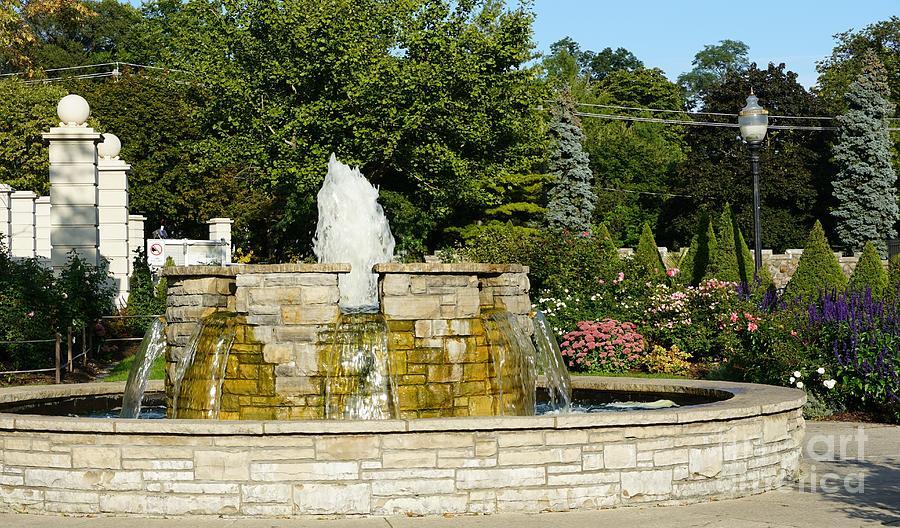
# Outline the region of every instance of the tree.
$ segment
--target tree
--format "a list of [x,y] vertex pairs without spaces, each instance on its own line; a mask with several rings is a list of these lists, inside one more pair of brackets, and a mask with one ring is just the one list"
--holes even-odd
[[11,185],[14,189],[31,191],[44,196],[49,190],[49,162],[47,149],[43,144],[41,135],[60,122],[56,114],[56,106],[59,100],[66,95],[66,90],[57,85],[38,84],[30,86],[19,80],[13,78],[0,80],[0,116],[3,116],[3,125],[0,129],[0,183]]
[[872,242],[866,242],[861,255],[851,276],[849,282],[851,289],[858,291],[863,291],[870,290],[872,295],[876,297],[881,297],[886,291],[888,287],[888,277],[876,248]]
[[589,232],[595,197],[592,191],[593,176],[590,169],[588,155],[584,152],[582,144],[584,137],[570,94],[561,93],[553,111],[550,133],[553,140],[553,148],[550,155],[549,168],[555,179],[548,193],[548,202],[545,218],[546,223],[551,229],[564,230],[575,232]]
[[601,81],[614,72],[633,72],[644,68],[644,64],[631,52],[624,48],[620,47],[615,50],[608,47],[597,53],[587,51],[584,59],[587,64],[587,74],[592,81]]
[[733,221],[733,214],[730,206],[727,202],[723,211],[719,218],[718,225],[715,250],[712,256],[713,267],[715,271],[714,277],[720,280],[732,282],[740,282],[746,278],[739,266],[738,238]]
[[895,224],[898,219],[898,211],[896,185],[897,177],[891,164],[891,148],[886,119],[894,110],[888,99],[890,92],[886,81],[884,68],[873,53],[866,57],[862,72],[852,84],[846,96],[847,113],[837,118],[838,127],[837,140],[833,148],[834,162],[838,169],[833,185],[837,207],[831,212],[836,221],[837,234],[845,245],[857,251],[868,241],[874,241],[880,253],[886,256],[886,239],[896,236]]
[[644,223],[640,240],[634,254],[632,261],[633,270],[636,275],[636,279],[642,282],[660,277],[665,271],[665,267],[662,261],[655,239],[648,223]]
[[261,259],[276,260],[308,256],[317,213],[315,195],[324,177],[328,156],[334,151],[343,162],[358,166],[383,192],[385,212],[391,220],[403,217],[394,233],[401,248],[444,245],[449,235],[445,229],[459,228],[484,220],[485,210],[498,207],[490,184],[498,173],[536,174],[546,155],[544,116],[537,110],[547,95],[539,79],[531,42],[533,14],[527,5],[508,9],[504,3],[490,0],[385,2],[380,0],[345,0],[233,3],[216,0],[190,0],[181,7],[171,2],[157,3],[149,38],[168,48],[156,53],[170,67],[189,70],[212,97],[196,114],[201,139],[194,144],[197,153],[212,166],[242,177],[245,193],[257,193],[262,205],[246,223],[262,230],[256,233]]
[[816,300],[820,294],[843,288],[847,285],[847,280],[836,257],[827,241],[824,231],[820,222],[816,221],[800,259],[796,270],[786,287],[785,297],[789,299],[797,299]]
[[[627,246],[635,246],[640,236],[640,226],[645,220],[655,227],[663,210],[674,171],[685,158],[684,127],[652,123],[635,123],[586,118],[583,123],[586,138],[585,147],[589,154],[596,181],[597,204],[594,214],[594,223],[606,222],[614,234]],[[679,87],[665,78],[662,70],[641,68],[633,71],[619,70],[609,73],[603,80],[593,84],[589,95],[582,98],[588,102],[599,104],[681,110],[684,104]],[[651,113],[637,113],[643,117],[650,117]]]
[[[668,192],[677,195],[666,201],[658,233],[662,243],[669,246],[689,240],[703,210],[720,210],[727,201],[731,204],[743,232],[752,233],[753,202],[748,150],[734,128],[696,126],[688,127],[685,137],[687,156],[673,174]],[[796,130],[770,130],[762,146],[760,184],[762,239],[763,247],[782,252],[786,248],[801,247],[805,239],[802,234],[807,232],[822,210],[827,210],[832,200],[829,184],[833,169],[822,153],[826,151],[828,136],[818,131]],[[708,93],[704,100],[704,108],[713,112],[734,113],[743,107],[752,86],[763,105],[774,115],[822,115],[821,103],[797,82],[797,74],[785,70],[785,65],[770,65],[765,69],[758,69],[755,64],[745,71],[727,75],[725,82]],[[817,123],[797,120],[796,124],[811,125]]]
[[707,45],[696,54],[692,63],[694,67],[691,71],[681,74],[678,78],[678,82],[683,88],[690,107],[698,107],[706,95],[716,87],[724,82],[728,74],[740,73],[746,70],[750,65],[748,57],[749,46],[740,41],[725,39],[714,45]]

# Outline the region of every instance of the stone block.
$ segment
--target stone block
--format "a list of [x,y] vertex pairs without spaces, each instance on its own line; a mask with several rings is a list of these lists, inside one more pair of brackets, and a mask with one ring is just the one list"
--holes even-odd
[[638,471],[623,471],[620,476],[621,480],[621,491],[623,498],[632,498],[644,495],[658,496],[671,494],[672,490],[673,473],[671,469],[666,469],[662,470]]
[[455,481],[451,479],[394,479],[390,480],[376,480],[371,483],[372,494],[379,496],[403,496],[407,495],[424,496],[428,496],[440,494],[451,494],[455,492]]
[[345,437],[331,437],[317,438],[315,442],[316,452],[316,458],[319,460],[355,460],[376,458],[380,456],[379,439],[377,436],[349,436]]
[[72,450],[72,466],[76,468],[121,469],[121,453],[118,448],[108,447],[80,446],[74,446]]
[[696,448],[690,449],[689,458],[689,470],[692,475],[711,478],[719,474],[722,470],[723,458],[723,451],[721,446],[712,446],[714,447]]
[[240,487],[242,502],[249,503],[274,503],[289,502],[292,500],[293,488],[291,484],[242,484]]
[[519,468],[458,469],[457,471],[457,488],[461,490],[468,489],[521,487],[543,485],[546,479],[545,467],[523,467]]
[[434,451],[418,450],[413,451],[388,451],[383,454],[382,459],[382,466],[385,468],[412,468],[421,467],[432,468],[436,466],[436,454]]
[[319,304],[321,305],[282,306],[281,313],[283,323],[290,325],[329,324],[334,322],[339,314],[339,308],[337,304],[331,305]]
[[250,479],[257,482],[307,481],[305,480],[326,481],[355,480],[359,478],[359,462],[337,462],[300,462],[254,463],[250,464]]
[[397,296],[385,297],[383,300],[383,312],[385,316],[394,319],[407,320],[430,319],[436,319],[440,317],[441,311],[440,296],[416,295],[409,296]]
[[197,450],[194,454],[194,472],[197,480],[215,480],[219,481],[230,480],[248,480],[250,476],[250,459],[249,452],[245,451],[232,452],[226,451]]
[[578,461],[581,457],[581,451],[580,447],[554,447],[552,448],[543,447],[531,449],[508,449],[501,451],[498,456],[498,461],[500,466],[517,465],[540,465],[554,463],[568,463]]
[[338,484],[316,483],[305,483],[294,486],[293,501],[298,513],[303,514],[371,514],[371,489],[369,484]]
[[463,493],[462,495],[440,495],[421,497],[411,497],[379,498],[373,499],[373,509],[372,513],[382,515],[406,515],[411,516],[445,514],[459,514],[467,512],[468,497]]
[[604,446],[603,455],[604,453],[604,464],[607,469],[615,469],[632,468],[636,467],[636,446],[633,444],[612,444]]
[[384,296],[404,296],[410,294],[410,276],[405,274],[385,274],[381,280],[381,290]]
[[294,360],[294,345],[290,344],[282,344],[268,343],[263,348],[263,360],[267,363],[279,364],[288,362]]

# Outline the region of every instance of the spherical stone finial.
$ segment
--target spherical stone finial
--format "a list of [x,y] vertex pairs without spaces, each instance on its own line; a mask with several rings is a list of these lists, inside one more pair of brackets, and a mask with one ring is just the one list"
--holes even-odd
[[121,142],[116,135],[109,133],[102,134],[103,140],[97,146],[99,158],[113,159],[118,157],[121,147]]
[[81,96],[75,94],[71,94],[62,98],[59,102],[57,108],[57,113],[60,120],[64,126],[81,126],[86,122],[90,115],[90,107],[87,101]]

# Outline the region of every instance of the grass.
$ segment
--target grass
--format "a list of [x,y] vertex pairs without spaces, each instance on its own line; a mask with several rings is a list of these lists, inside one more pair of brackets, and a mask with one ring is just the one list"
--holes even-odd
[[[126,381],[136,357],[137,356],[133,355],[124,359],[115,366],[111,371],[109,375],[101,380],[106,382]],[[160,355],[151,367],[149,379],[153,380],[165,378],[165,355]]]

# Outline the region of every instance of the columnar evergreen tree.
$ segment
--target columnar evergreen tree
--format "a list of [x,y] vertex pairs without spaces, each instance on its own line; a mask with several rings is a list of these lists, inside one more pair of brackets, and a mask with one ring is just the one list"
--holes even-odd
[[876,250],[875,245],[871,242],[866,242],[859,260],[856,267],[851,275],[849,283],[852,289],[859,291],[871,290],[872,295],[876,297],[881,297],[884,293],[888,286],[888,277],[882,264],[881,259]]
[[838,117],[837,141],[833,148],[834,162],[838,168],[833,184],[834,194],[838,204],[832,213],[836,220],[837,233],[843,243],[855,251],[860,249],[866,241],[873,241],[882,255],[886,254],[885,240],[896,235],[894,226],[898,219],[898,210],[896,188],[896,175],[891,163],[891,147],[886,118],[893,114],[893,105],[889,102],[890,92],[884,68],[875,55],[870,53],[865,57],[862,72],[851,85],[846,97],[847,113]]
[[692,238],[691,245],[682,260],[681,273],[685,275],[683,281],[695,285],[699,284],[706,276],[712,265],[711,261],[717,245],[715,231],[708,216],[704,213],[699,224],[697,234]]
[[642,233],[632,261],[634,272],[639,280],[643,281],[659,277],[664,273],[665,269],[653,234],[648,223],[645,222],[642,229]]
[[559,100],[552,110],[552,121],[550,132],[553,142],[549,165],[550,171],[556,178],[550,185],[547,209],[545,215],[547,225],[551,228],[576,232],[586,232],[590,230],[591,220],[595,202],[592,186],[593,176],[589,163],[589,158],[583,147],[584,135],[575,112],[574,102],[567,91],[560,95]]
[[734,282],[739,282],[743,279],[739,266],[739,261],[737,247],[737,240],[731,207],[727,202],[722,214],[719,219],[717,234],[717,245],[715,251],[712,255],[712,259],[716,271],[714,277],[720,280]]
[[836,289],[842,289],[848,283],[839,263],[828,242],[820,222],[816,221],[800,259],[796,271],[786,286],[785,295],[788,299],[796,299],[800,298],[815,299],[822,293],[826,293]]

